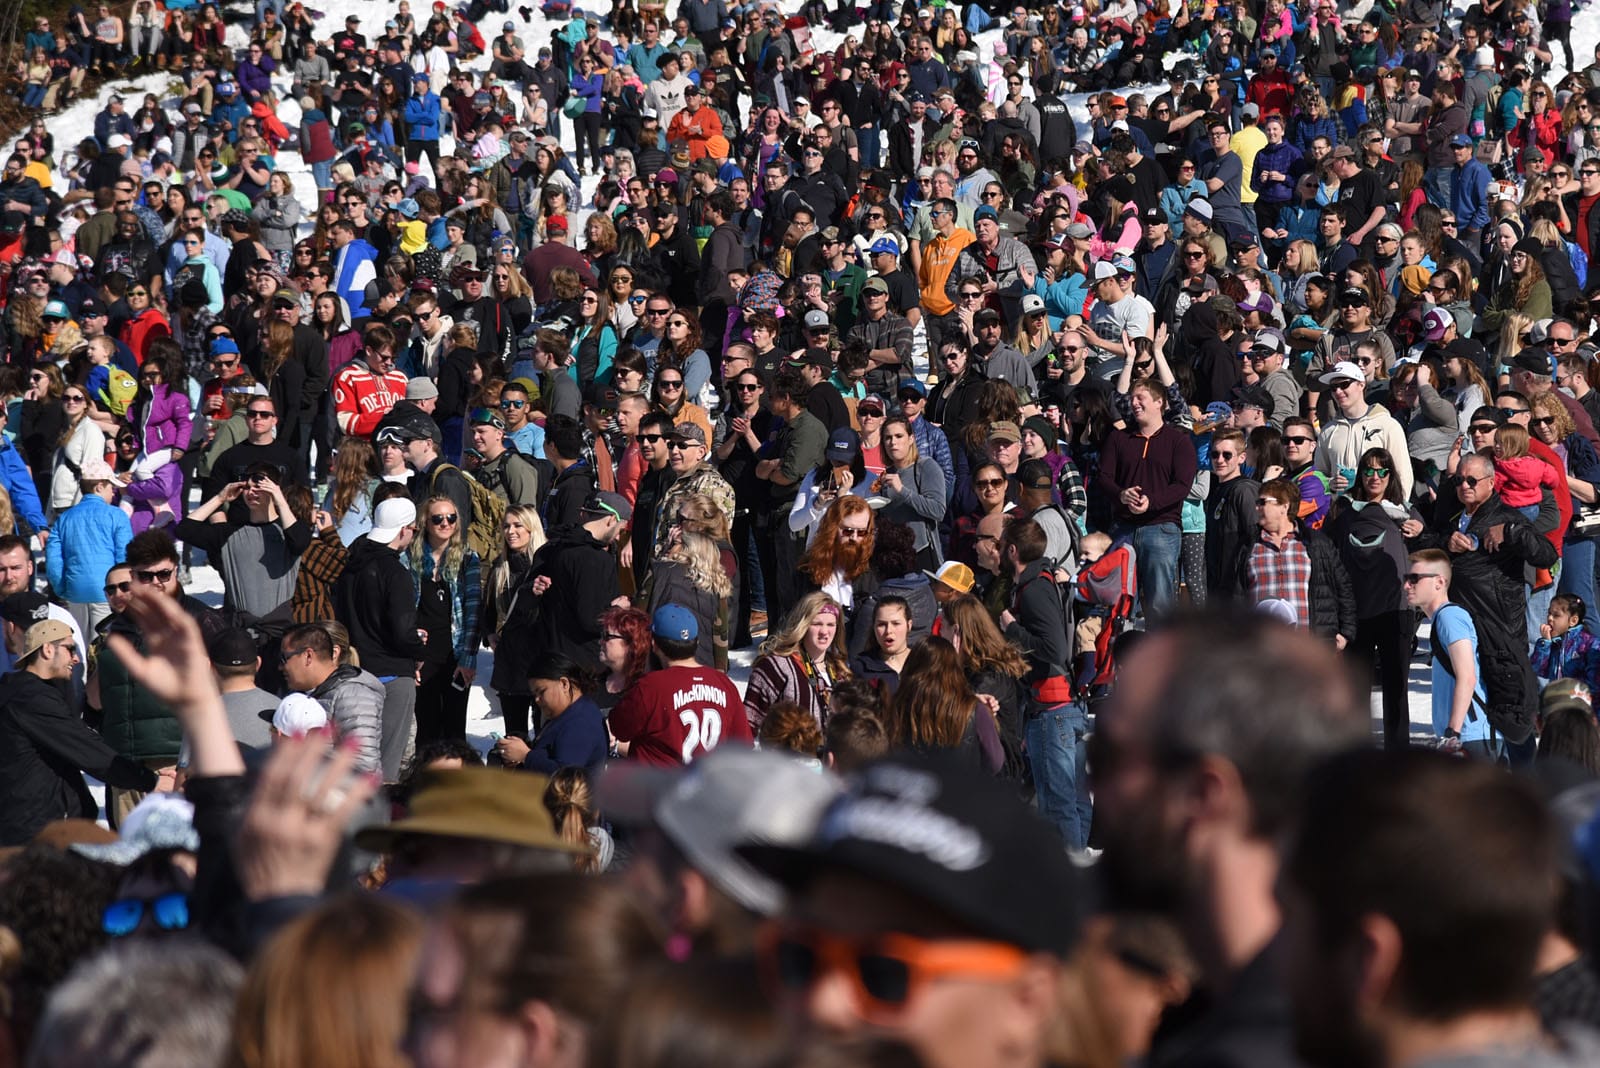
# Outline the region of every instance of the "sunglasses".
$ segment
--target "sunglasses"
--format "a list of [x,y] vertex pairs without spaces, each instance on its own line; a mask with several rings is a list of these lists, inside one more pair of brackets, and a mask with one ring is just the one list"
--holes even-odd
[[634,436],[637,443],[655,443],[663,440],[664,434],[650,434],[641,433]]
[[788,929],[764,937],[761,956],[765,971],[774,984],[789,991],[806,991],[827,974],[834,973],[849,977],[857,1009],[866,1020],[895,1018],[931,980],[956,976],[1002,980],[1016,976],[1028,959],[1020,948],[996,942],[973,940],[926,940],[902,934],[885,934],[866,939],[854,939],[814,929]]
[[1554,417],[1542,417],[1534,418],[1530,420],[1531,425],[1536,426],[1546,426],[1553,425],[1555,421]]
[[137,569],[132,572],[136,580],[143,584],[164,584],[172,580],[176,572],[176,568],[170,566],[162,569]]
[[1407,585],[1414,585],[1427,578],[1442,578],[1442,576],[1429,573],[1407,572],[1402,577],[1403,583]]
[[114,594],[127,594],[131,592],[132,586],[132,582],[121,582],[108,584],[102,588],[104,593],[108,597]]
[[1388,478],[1391,472],[1389,468],[1383,467],[1366,467],[1361,469],[1361,476],[1365,478]]
[[1469,488],[1474,488],[1479,484],[1487,482],[1492,483],[1492,477],[1479,477],[1462,475],[1458,475],[1457,480],[1460,484],[1464,484]]
[[664,391],[673,391],[683,389],[683,382],[680,380],[665,380],[657,379],[657,386]]
[[190,921],[189,901],[186,893],[174,892],[149,900],[129,898],[114,901],[105,907],[102,917],[102,930],[111,937],[125,937],[137,930],[147,911],[160,930],[171,931],[187,929]]
[[459,518],[457,513],[450,513],[446,514],[442,514],[430,515],[429,520],[430,524],[436,527],[440,527],[457,524]]

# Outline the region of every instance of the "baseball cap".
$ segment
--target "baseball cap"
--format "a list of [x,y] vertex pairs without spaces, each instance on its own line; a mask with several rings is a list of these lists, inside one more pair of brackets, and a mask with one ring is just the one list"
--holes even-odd
[[924,574],[934,581],[939,582],[960,593],[969,593],[975,584],[975,578],[970,566],[958,561],[947,561],[935,571],[924,570]]
[[1347,381],[1361,382],[1365,380],[1365,376],[1357,364],[1347,360],[1337,362],[1332,369],[1321,376],[1319,380],[1321,384],[1330,386],[1340,382]]
[[1269,315],[1273,311],[1274,305],[1271,296],[1264,291],[1258,291],[1237,304],[1239,310],[1246,312],[1253,311],[1263,315]]
[[78,478],[80,482],[91,483],[114,480],[115,476],[113,471],[109,464],[102,458],[92,456],[85,459],[79,470]]
[[582,507],[584,513],[595,516],[608,515],[627,523],[632,517],[632,507],[625,497],[612,491],[597,490],[586,499]]
[[1164,210],[1158,205],[1152,205],[1143,211],[1142,218],[1145,223],[1150,223],[1167,224],[1169,220]]
[[694,443],[704,446],[708,445],[704,428],[689,420],[675,426],[667,436],[667,440],[679,443]]
[[699,632],[698,623],[693,613],[686,607],[673,603],[668,603],[657,609],[652,618],[651,625],[652,636],[677,641],[692,641],[697,639]]
[[232,627],[219,632],[208,645],[208,656],[211,663],[216,666],[235,667],[255,664],[259,655],[256,641],[249,631],[239,627]]
[[1234,409],[1251,408],[1256,408],[1269,413],[1273,407],[1273,400],[1270,394],[1263,388],[1258,385],[1238,387],[1235,391]]
[[64,301],[57,299],[52,299],[45,305],[42,315],[46,318],[70,319],[69,309]]
[[840,427],[830,435],[825,451],[825,458],[832,463],[848,463],[855,458],[859,450],[859,436],[851,427]]
[[697,871],[743,906],[761,915],[775,914],[784,902],[783,888],[735,852],[737,846],[751,844],[799,846],[809,839],[823,811],[843,793],[838,777],[818,774],[812,766],[783,754],[724,745],[694,762],[686,772],[665,781],[670,785],[652,808],[656,825]]
[[813,309],[805,314],[803,322],[806,330],[828,329],[830,325],[830,319],[828,313],[820,309]]
[[1021,441],[1020,431],[1015,422],[1007,420],[1003,420],[992,423],[987,438],[988,442],[1001,441],[1016,443]]
[[871,255],[886,254],[892,254],[898,257],[901,251],[899,244],[893,238],[879,238],[868,248]]
[[1100,260],[1095,263],[1092,274],[1092,281],[1097,282],[1118,277],[1119,272],[1113,263],[1106,260]]
[[1423,318],[1424,339],[1429,342],[1437,342],[1443,340],[1449,328],[1454,321],[1450,313],[1440,308],[1436,308],[1429,311]]
[[300,737],[324,728],[328,725],[328,713],[320,702],[306,694],[292,692],[281,700],[272,716],[271,725],[281,734],[292,737]]
[[1214,214],[1211,204],[1207,201],[1197,197],[1188,201],[1185,207],[1185,212],[1207,222],[1213,221]]
[[1552,374],[1552,360],[1546,351],[1540,348],[1530,346],[1519,351],[1511,362],[1513,368],[1538,376],[1547,377]]
[[849,872],[924,900],[978,936],[1065,957],[1077,942],[1084,902],[1080,879],[1054,831],[1001,780],[961,765],[948,754],[903,753],[868,766],[848,782],[846,794],[827,808],[810,840],[800,847],[772,842],[738,847],[736,851],[789,889],[801,889],[820,874],[837,871]]
[[1075,222],[1066,227],[1065,234],[1068,238],[1086,240],[1093,236],[1093,229],[1086,224],[1081,222]]
[[1370,304],[1370,299],[1365,289],[1358,286],[1348,286],[1341,292],[1339,302],[1341,306],[1347,306],[1366,305]]
[[299,290],[286,286],[274,292],[272,300],[274,304],[282,304],[291,306],[300,304],[300,295]]
[[1264,350],[1274,353],[1284,352],[1286,347],[1282,337],[1276,330],[1264,329],[1259,331],[1253,341],[1253,350]]
[[417,517],[416,507],[412,501],[402,498],[394,498],[381,502],[374,513],[374,526],[365,534],[368,539],[384,545],[393,541],[404,527],[415,524]]
[[1589,685],[1581,680],[1572,678],[1558,678],[1547,685],[1541,693],[1541,715],[1546,715],[1560,708],[1569,707],[1576,707],[1589,712],[1593,712],[1593,694]]
[[569,232],[569,223],[567,217],[561,214],[553,214],[547,217],[545,225],[546,233],[562,233],[564,234]]
[[24,634],[23,650],[18,659],[25,660],[46,645],[55,642],[70,640],[74,638],[74,633],[70,625],[61,621],[47,618],[28,627]]
[[411,401],[420,401],[439,398],[440,394],[437,385],[432,379],[418,376],[408,380],[405,392],[405,399]]
[[1024,316],[1034,314],[1046,312],[1045,302],[1042,297],[1036,294],[1025,294],[1021,301],[1021,312]]
[[896,392],[898,398],[904,399],[909,392],[919,399],[927,397],[927,387],[920,379],[909,378],[901,381]]
[[95,861],[124,868],[148,853],[159,850],[175,850],[193,853],[200,849],[200,836],[193,825],[194,805],[181,796],[170,793],[154,793],[147,795],[119,821],[119,833],[114,841],[103,843],[83,841],[70,845],[72,851]]
[[0,601],[0,618],[25,628],[48,619],[49,601],[42,595],[33,591],[25,590],[6,597]]
[[886,399],[878,394],[868,394],[857,403],[857,414],[866,414],[868,409],[881,415],[887,413],[889,405]]
[[620,395],[616,389],[596,379],[584,390],[583,403],[600,411],[616,411]]
[[1472,138],[1465,134],[1457,134],[1450,139],[1450,145],[1453,147],[1472,147],[1473,143]]
[[871,277],[863,284],[862,293],[873,292],[887,294],[889,290],[885,281],[880,277]]

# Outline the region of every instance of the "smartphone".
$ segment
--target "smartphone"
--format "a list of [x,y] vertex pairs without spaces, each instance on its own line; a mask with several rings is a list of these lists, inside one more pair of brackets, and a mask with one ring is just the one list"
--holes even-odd
[[452,688],[457,691],[464,691],[469,687],[464,677],[459,672],[454,674],[452,681]]

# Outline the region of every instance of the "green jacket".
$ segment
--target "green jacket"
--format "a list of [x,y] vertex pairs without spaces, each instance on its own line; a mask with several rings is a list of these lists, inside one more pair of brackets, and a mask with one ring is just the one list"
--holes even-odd
[[[97,674],[103,718],[101,736],[119,755],[134,761],[177,762],[183,738],[182,728],[171,709],[133,681],[125,666],[107,645],[97,658]],[[200,624],[203,636],[208,643],[225,627],[225,619],[220,612],[187,595],[180,597],[181,606]],[[117,616],[107,629],[107,633],[121,633],[137,646],[142,646],[142,638],[133,622],[125,616]]]

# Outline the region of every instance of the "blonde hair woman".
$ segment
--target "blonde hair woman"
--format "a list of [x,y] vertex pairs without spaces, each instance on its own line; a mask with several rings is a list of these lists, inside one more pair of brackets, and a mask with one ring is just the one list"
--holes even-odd
[[768,712],[779,703],[793,703],[810,714],[820,726],[825,726],[830,710],[832,690],[837,683],[850,676],[841,606],[825,593],[818,591],[805,595],[764,643],[750,675],[745,696],[746,713],[753,732],[758,732]]
[[77,503],[82,495],[79,480],[85,463],[90,459],[103,460],[106,452],[105,432],[89,416],[88,393],[85,386],[75,384],[67,387],[62,394],[66,425],[59,441],[53,464],[49,504],[52,517]]
[[497,652],[490,684],[498,697],[508,736],[525,737],[529,734],[532,696],[528,681],[533,656],[532,635],[537,600],[527,588],[533,555],[546,543],[545,532],[536,508],[517,504],[508,508],[502,524],[502,552],[487,581],[480,621],[481,642]]
[[480,557],[466,545],[465,528],[471,520],[448,495],[433,495],[424,503],[421,534],[413,540],[409,552],[409,565],[418,588],[417,628],[427,632],[426,650],[421,662],[415,700],[417,746],[439,740],[465,741],[468,694],[476,673],[476,657],[479,646],[479,612],[482,590]]
[[666,552],[652,566],[644,596],[648,614],[653,616],[656,609],[667,604],[677,604],[689,609],[696,617],[699,633],[696,660],[703,665],[723,670],[727,669],[731,579],[724,569],[719,549],[711,538],[684,528],[680,520],[675,520],[669,529]]

